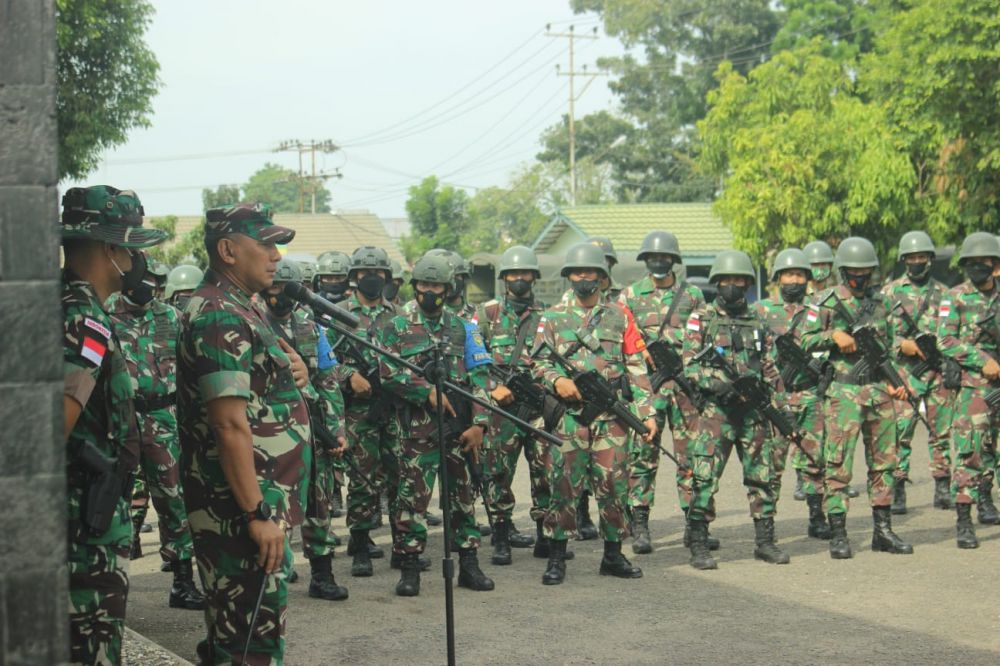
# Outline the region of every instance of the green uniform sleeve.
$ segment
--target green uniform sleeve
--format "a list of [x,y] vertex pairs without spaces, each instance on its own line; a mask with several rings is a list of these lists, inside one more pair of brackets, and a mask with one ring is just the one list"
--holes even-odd
[[222,310],[215,310],[198,315],[189,322],[189,342],[192,347],[194,362],[194,373],[201,395],[206,402],[223,397],[239,397],[248,400],[252,397],[250,387],[253,364],[252,331],[248,323],[234,313]]

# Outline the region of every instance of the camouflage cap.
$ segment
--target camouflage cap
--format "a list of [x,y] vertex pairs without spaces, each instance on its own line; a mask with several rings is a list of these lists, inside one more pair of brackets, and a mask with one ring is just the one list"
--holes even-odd
[[207,237],[218,237],[234,233],[240,233],[262,242],[272,242],[278,244],[287,244],[295,237],[295,230],[273,224],[271,205],[264,203],[238,203],[210,209],[206,212],[205,233]]
[[142,227],[144,211],[137,194],[130,190],[122,190],[106,185],[83,187],[70,188],[63,196],[61,221],[63,238],[82,238],[100,241],[127,248],[146,248],[160,243],[168,237],[165,231]]

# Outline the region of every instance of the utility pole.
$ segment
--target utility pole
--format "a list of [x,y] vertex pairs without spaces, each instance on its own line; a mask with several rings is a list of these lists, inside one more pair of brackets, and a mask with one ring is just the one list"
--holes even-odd
[[[582,71],[575,71],[574,48],[576,39],[598,39],[596,26],[590,34],[576,34],[572,25],[568,27],[568,32],[558,33],[551,32],[551,24],[547,24],[546,29],[546,36],[558,38],[565,38],[569,40],[569,67],[567,72],[560,72],[560,65],[556,66],[558,76],[569,76],[568,125],[569,151],[570,199],[571,206],[576,204],[575,120],[575,103],[597,76],[606,73],[602,72],[593,73],[587,72],[587,65],[583,66]],[[589,77],[579,95],[575,94],[574,80],[576,76]]]
[[[311,213],[316,214],[316,194],[319,182],[333,177],[343,178],[338,168],[332,172],[316,173],[316,152],[331,153],[338,151],[339,147],[331,140],[326,140],[319,142],[312,140],[305,142],[297,140],[289,140],[281,142],[275,152],[289,151],[297,151],[299,166],[297,179],[299,190],[299,213],[304,212],[304,200],[307,189],[305,183],[309,182],[308,190],[311,198]],[[311,155],[311,174],[307,176],[303,174],[303,155],[306,151]]]

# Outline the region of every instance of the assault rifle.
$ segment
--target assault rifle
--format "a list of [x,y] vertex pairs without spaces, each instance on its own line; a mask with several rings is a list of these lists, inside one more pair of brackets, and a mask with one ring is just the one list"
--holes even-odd
[[888,351],[870,322],[859,322],[846,308],[832,290],[829,295],[819,305],[825,304],[832,296],[834,300],[834,309],[845,321],[851,329],[851,335],[854,339],[861,358],[852,369],[852,375],[860,376],[870,372],[878,373],[893,389],[904,388],[906,402],[911,405],[916,415],[930,431],[932,427],[919,410],[920,399],[912,394],[892,363]]
[[902,301],[897,301],[892,309],[893,313],[898,310],[900,316],[907,328],[906,335],[911,336],[925,358],[912,366],[912,372],[919,379],[929,371],[940,371],[942,367],[943,357],[937,345],[937,339],[936,335],[920,331],[917,323],[904,307]]
[[[341,351],[344,359],[350,359],[355,369],[371,385],[371,394],[368,400],[368,411],[364,419],[372,423],[385,424],[388,420],[390,412],[389,406],[383,403],[380,370],[377,363],[372,363],[350,339],[342,336],[334,347],[335,351]],[[349,404],[354,399],[351,391],[344,391],[345,403]]]
[[[321,403],[317,401],[307,400],[306,403],[309,411],[311,428],[317,443],[324,449],[328,451],[339,449],[340,445],[336,438],[326,425]],[[373,483],[359,468],[348,449],[341,458],[358,478],[363,483],[376,495],[380,492]]]
[[666,381],[673,381],[690,400],[699,412],[704,409],[704,396],[694,388],[684,375],[683,360],[674,347],[668,342],[664,340],[657,340],[649,344],[646,348],[656,369],[649,376],[653,394],[657,393]]
[[775,407],[772,403],[772,390],[760,377],[753,375],[741,375],[733,364],[723,357],[718,348],[713,345],[709,345],[696,354],[692,359],[696,362],[721,369],[729,381],[729,386],[740,398],[742,403],[748,409],[755,412],[767,420],[781,436],[797,445],[804,455],[816,466],[817,463],[801,445],[803,434],[796,427],[787,413]]
[[786,388],[793,384],[793,380],[797,374],[805,374],[811,386],[818,386],[824,378],[825,368],[822,362],[803,350],[795,340],[793,334],[786,333],[775,337],[775,344],[778,356],[778,360],[781,366],[780,373]]

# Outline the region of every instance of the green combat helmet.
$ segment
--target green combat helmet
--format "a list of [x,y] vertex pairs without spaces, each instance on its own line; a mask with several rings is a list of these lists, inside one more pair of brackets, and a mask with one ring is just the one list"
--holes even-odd
[[674,258],[675,263],[682,263],[682,259],[680,251],[678,239],[674,234],[664,231],[651,231],[643,240],[636,258],[638,261],[642,261],[650,254],[667,254]]
[[122,190],[106,185],[76,187],[68,189],[62,198],[61,234],[63,239],[79,238],[100,241],[126,248],[146,248],[160,243],[166,239],[166,231],[142,227],[144,210],[136,193],[130,190]]
[[617,254],[611,241],[609,238],[602,236],[593,236],[589,238],[588,242],[600,248],[601,249],[608,268],[612,268],[619,262]]
[[454,267],[447,257],[439,253],[434,255],[429,252],[420,258],[413,267],[410,283],[415,287],[417,281],[444,284],[451,288],[454,277]]
[[936,249],[932,240],[927,233],[918,230],[907,232],[900,238],[898,252],[898,256],[901,258],[909,254],[926,253],[931,254],[932,258],[936,256]]
[[560,274],[564,278],[568,276],[572,269],[588,268],[596,270],[606,276],[609,270],[603,249],[591,241],[586,241],[570,247],[566,254]]
[[757,280],[751,258],[744,252],[736,250],[724,250],[717,255],[711,266],[709,278],[709,283],[716,283],[723,276],[744,276],[750,279],[750,286]]
[[363,246],[356,249],[350,259],[349,272],[349,277],[353,278],[353,273],[360,269],[368,269],[383,270],[392,276],[392,264],[385,250],[381,248],[373,246]]
[[282,258],[277,265],[273,280],[274,283],[303,282],[304,276],[300,262],[292,260],[286,258]]
[[879,260],[875,249],[870,241],[861,237],[848,237],[842,241],[837,250],[835,261],[842,271],[846,268],[879,268]]
[[318,257],[316,269],[312,282],[314,289],[318,289],[321,277],[326,275],[347,277],[350,269],[350,257],[345,253],[337,251],[329,251],[323,253]]
[[983,257],[991,257],[1000,259],[1000,241],[992,234],[985,232],[975,232],[968,235],[964,240],[961,246],[959,254],[959,264],[963,263],[967,259]]
[[509,248],[500,256],[498,267],[498,277],[502,278],[505,273],[509,271],[533,271],[535,275],[536,279],[540,279],[541,275],[537,256],[533,250],[525,246],[518,245]]
[[179,265],[169,272],[167,278],[165,296],[166,300],[171,300],[174,295],[178,292],[187,292],[195,290],[203,279],[204,274],[202,270],[196,266],[192,265]]
[[825,241],[817,240],[809,243],[802,249],[811,265],[822,264],[833,264],[835,259],[832,249]]
[[806,272],[807,279],[811,279],[812,273],[812,268],[807,256],[804,251],[797,248],[788,248],[783,250],[775,257],[770,277],[772,281],[777,281],[779,272],[783,270],[792,269],[800,269]]
[[158,287],[162,287],[165,283],[168,277],[170,271],[168,267],[162,262],[154,260],[149,263],[148,271],[156,280]]
[[317,270],[317,265],[310,261],[299,261],[297,263],[300,269],[301,275],[302,277],[301,282],[306,285],[311,285],[316,274]]
[[398,280],[404,280],[404,270],[401,263],[397,260],[393,259],[391,262],[391,278],[393,281]]

